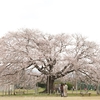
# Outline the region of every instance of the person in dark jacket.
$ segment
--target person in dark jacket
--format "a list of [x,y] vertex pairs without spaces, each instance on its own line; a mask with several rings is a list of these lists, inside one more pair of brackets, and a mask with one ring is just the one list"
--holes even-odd
[[61,97],[64,96],[63,89],[63,85],[62,82],[60,87],[61,93]]

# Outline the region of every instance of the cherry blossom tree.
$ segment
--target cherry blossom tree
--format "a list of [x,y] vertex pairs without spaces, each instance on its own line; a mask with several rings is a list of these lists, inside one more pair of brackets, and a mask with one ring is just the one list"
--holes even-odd
[[[87,41],[82,35],[76,35],[78,34],[72,35],[62,34],[52,35],[48,34],[44,34],[40,31],[31,29],[22,29],[15,32],[9,32],[9,34],[1,39],[1,43],[0,46],[2,49],[1,48],[0,59],[2,64],[0,67],[0,75],[1,77],[10,76],[18,76],[16,75],[22,72],[25,72],[26,74],[33,73],[33,70],[38,70],[36,71],[40,72],[40,76],[44,75],[47,76],[47,85],[46,92],[51,93],[49,92],[53,92],[54,88],[54,84],[53,84],[55,80],[69,74],[70,73],[76,73],[76,75],[83,73],[88,74],[88,72],[87,68],[93,66],[93,59],[91,59],[95,56],[96,48],[97,45],[95,43]],[[18,77],[14,78],[17,79]],[[8,80],[12,81],[11,79]],[[21,74],[24,75],[24,74],[25,73]]]

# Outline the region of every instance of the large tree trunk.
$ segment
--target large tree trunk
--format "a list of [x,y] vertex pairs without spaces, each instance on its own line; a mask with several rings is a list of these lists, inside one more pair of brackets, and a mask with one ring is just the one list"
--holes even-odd
[[99,96],[100,93],[99,86],[99,82],[97,85],[97,90],[96,91]]
[[54,91],[54,79],[55,81],[54,76],[47,76],[47,81],[46,92],[49,93],[53,93]]

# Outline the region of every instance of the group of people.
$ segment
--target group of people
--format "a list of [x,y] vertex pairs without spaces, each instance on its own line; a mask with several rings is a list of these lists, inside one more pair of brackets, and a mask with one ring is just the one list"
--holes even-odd
[[60,89],[61,93],[60,91],[61,95],[62,98],[64,96],[65,97],[69,95],[67,93],[68,87],[66,83],[65,84],[61,84]]
[[68,96],[67,91],[68,91],[68,87],[66,83],[61,83],[57,89],[56,87],[56,92],[59,93],[60,93],[61,97],[65,97]]

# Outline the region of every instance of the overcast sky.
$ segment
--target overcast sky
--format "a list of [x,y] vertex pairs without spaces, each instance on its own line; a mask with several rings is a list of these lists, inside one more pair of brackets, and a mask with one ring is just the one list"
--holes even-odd
[[55,34],[59,33],[74,34],[74,33],[81,34],[84,36],[87,36],[90,40],[95,41],[100,43],[100,36],[99,38],[100,30],[100,0],[0,0],[0,37],[4,36],[8,31],[13,31],[17,30],[21,28],[25,28],[40,29],[38,30],[45,32],[43,33]]

